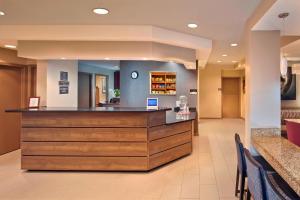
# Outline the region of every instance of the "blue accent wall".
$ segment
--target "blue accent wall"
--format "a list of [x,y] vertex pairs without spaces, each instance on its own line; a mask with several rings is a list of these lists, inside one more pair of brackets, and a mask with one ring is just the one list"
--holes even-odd
[[[190,107],[196,107],[197,103],[197,95],[190,95],[188,90],[197,88],[197,70],[187,70],[183,65],[172,62],[146,61],[120,61],[121,93],[121,106],[128,107],[145,107],[146,103],[147,97],[157,97],[159,100],[159,107],[175,107],[177,101],[181,95],[186,95],[188,98]],[[160,95],[150,95],[150,71],[159,71],[176,72],[176,88],[177,90],[176,95],[172,96]],[[138,79],[131,79],[131,71],[138,71],[139,75]]]

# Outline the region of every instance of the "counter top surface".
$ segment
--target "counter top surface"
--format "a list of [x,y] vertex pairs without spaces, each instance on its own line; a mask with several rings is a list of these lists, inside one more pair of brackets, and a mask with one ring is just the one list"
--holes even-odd
[[148,110],[147,108],[141,107],[105,107],[87,108],[83,108],[63,107],[42,107],[44,108],[34,109],[10,109],[5,111],[8,112],[150,112],[167,111],[166,114],[166,124],[170,124],[193,120],[197,117],[195,112],[191,112],[190,114],[185,115],[179,114],[175,112],[170,108],[160,108],[157,110]]
[[164,111],[171,110],[171,108],[160,108],[157,110],[149,110],[145,107],[99,107],[87,108],[67,107],[40,107],[42,108],[32,109],[25,108],[19,109],[7,109],[6,112],[151,112]]
[[170,124],[182,122],[187,121],[195,120],[196,116],[196,113],[194,112],[190,112],[190,114],[185,115],[179,114],[173,111],[167,111],[166,114],[166,124]]
[[283,120],[296,123],[300,123],[300,119],[285,119]]
[[280,136],[268,136],[256,135],[252,137],[252,143],[254,147],[271,165],[284,179],[294,190],[300,197],[300,147],[290,142],[286,139]]

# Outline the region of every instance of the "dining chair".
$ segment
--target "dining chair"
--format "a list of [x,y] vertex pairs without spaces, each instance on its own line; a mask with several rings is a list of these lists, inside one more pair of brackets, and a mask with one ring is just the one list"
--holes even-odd
[[[240,200],[242,200],[244,195],[245,189],[245,180],[247,176],[246,168],[246,164],[244,154],[244,148],[239,135],[236,132],[235,137],[235,141],[237,156],[237,166],[236,179],[235,192],[235,196],[237,196],[239,192],[240,194]],[[241,181],[240,179],[241,177]],[[239,184],[240,182],[240,186]]]
[[[244,196],[246,190],[245,189],[245,181],[247,177],[247,167],[245,159],[244,150],[244,146],[242,142],[241,141],[239,134],[236,133],[235,136],[235,140],[237,156],[237,166],[236,179],[235,192],[235,196],[238,196],[239,192],[240,194],[239,199],[242,200]],[[264,158],[261,156],[253,156],[253,157],[265,170],[271,172],[275,170],[270,166],[270,164],[266,162]]]
[[281,177],[278,173],[274,172],[269,172],[265,171],[261,168],[264,180],[266,190],[266,194],[267,200],[299,200],[300,198],[293,190]]
[[244,149],[245,157],[247,168],[247,174],[248,176],[247,181],[248,185],[247,190],[247,200],[250,200],[251,196],[256,200],[267,200],[265,190],[262,176],[261,172],[262,170],[261,169],[262,167],[259,162],[256,161],[247,149]]

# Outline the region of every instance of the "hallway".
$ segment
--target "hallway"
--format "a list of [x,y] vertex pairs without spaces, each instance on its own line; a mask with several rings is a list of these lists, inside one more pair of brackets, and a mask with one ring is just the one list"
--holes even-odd
[[177,200],[175,199],[227,200],[236,199],[234,196],[234,187],[236,167],[236,155],[234,141],[234,133],[238,132],[243,140],[244,136],[244,121],[240,119],[226,119],[222,120],[200,120],[199,130],[200,136],[194,138],[194,145],[193,154],[187,157],[178,160],[173,163],[147,173],[127,173],[105,172],[24,172],[19,169],[20,165],[20,151],[13,152],[0,157],[0,199],[11,200],[28,200],[51,200],[70,199],[74,200],[79,199],[90,200],[94,199],[109,200],[125,199],[126,200]]

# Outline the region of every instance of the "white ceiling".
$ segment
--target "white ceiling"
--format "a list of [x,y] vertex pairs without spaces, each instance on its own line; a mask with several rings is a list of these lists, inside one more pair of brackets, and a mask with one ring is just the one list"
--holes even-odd
[[[290,35],[291,36],[300,36],[300,0],[277,0],[272,6],[259,21],[253,28],[253,30],[281,30],[281,35],[286,36]],[[284,26],[284,31],[283,28],[283,23],[282,19],[278,18],[279,13],[289,12],[287,13],[291,14],[286,18]]]
[[[223,60],[222,64],[232,64],[231,60],[240,60],[243,56],[242,45],[234,48],[229,46],[231,42],[239,43],[241,39],[245,23],[261,0],[221,0],[191,0],[187,1],[181,0],[104,0],[101,1],[97,0],[28,0],[24,1],[16,0],[1,0],[0,9],[7,15],[0,17],[0,26],[3,25],[151,25],[203,37],[213,40],[213,50],[209,60],[210,63],[216,63],[217,60]],[[106,16],[98,16],[90,11],[96,7],[104,7],[110,10],[110,14]],[[198,24],[198,29],[191,29],[187,28],[187,23],[194,23]],[[221,54],[227,54],[227,57],[222,57]],[[87,32],[83,26],[81,31]]]
[[300,61],[300,40],[298,40],[294,42],[289,44],[281,49],[282,51],[286,56],[289,61]]

